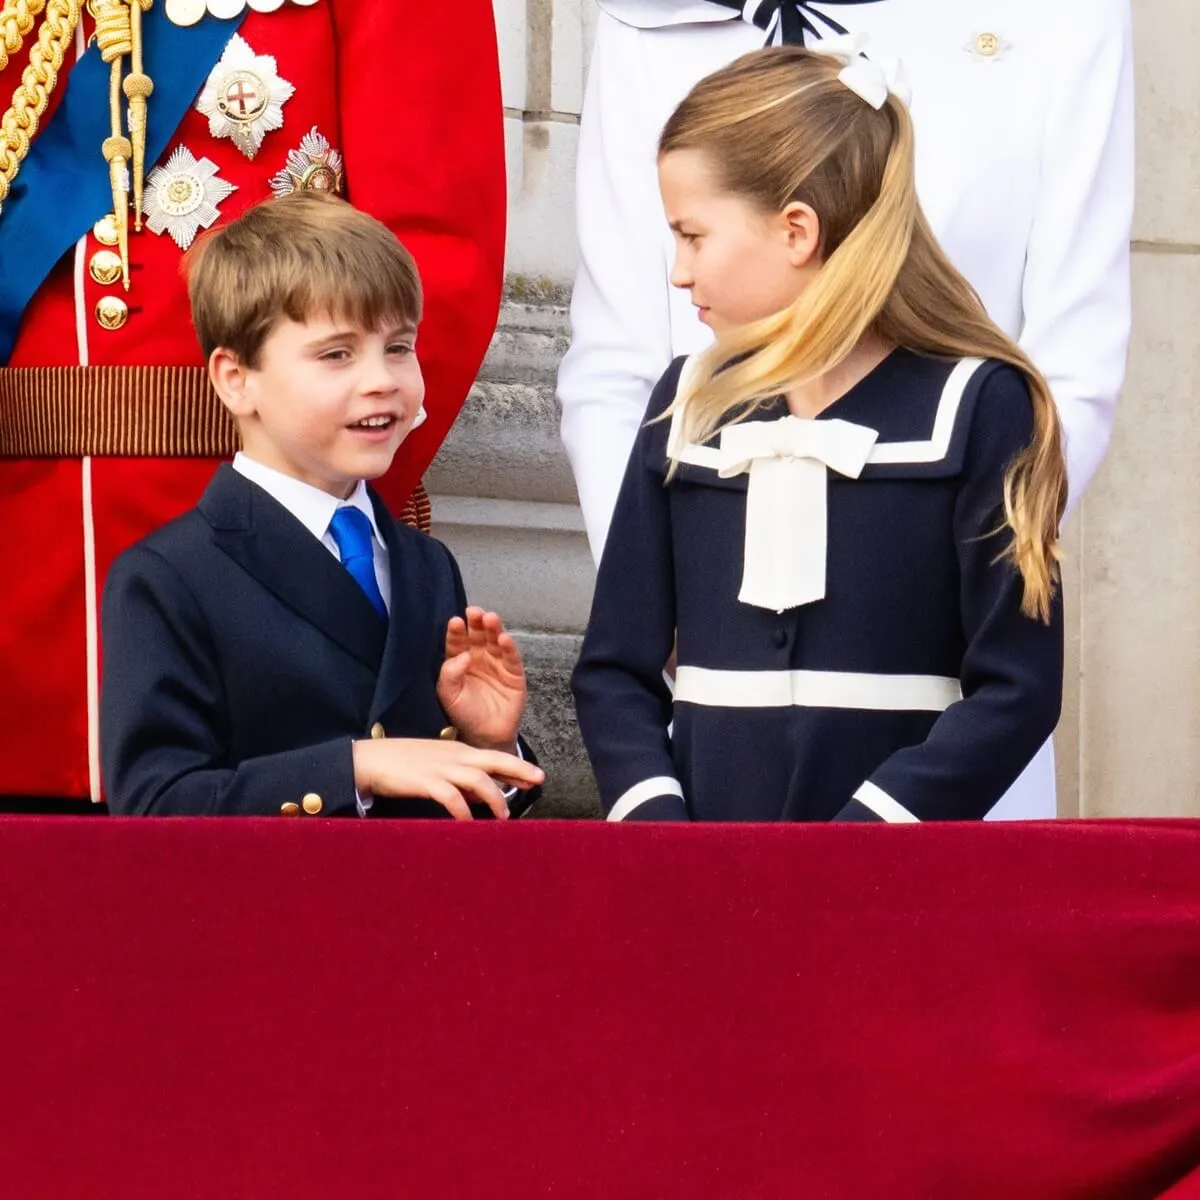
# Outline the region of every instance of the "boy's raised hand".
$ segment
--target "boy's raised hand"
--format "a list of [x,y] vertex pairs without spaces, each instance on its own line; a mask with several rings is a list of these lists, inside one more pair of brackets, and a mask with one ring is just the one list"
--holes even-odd
[[476,607],[467,607],[465,620],[455,616],[448,624],[446,638],[446,658],[440,673],[437,688],[439,702],[465,742],[473,746],[511,751],[515,748],[526,695],[526,683],[520,651],[496,614]]

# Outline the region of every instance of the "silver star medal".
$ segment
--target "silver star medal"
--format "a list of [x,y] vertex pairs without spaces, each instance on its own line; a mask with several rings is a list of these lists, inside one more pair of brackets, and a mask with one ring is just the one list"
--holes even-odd
[[216,165],[204,157],[197,161],[190,151],[180,145],[173,153],[165,165],[156,168],[146,179],[146,226],[156,234],[169,233],[180,249],[187,251],[201,227],[208,229],[219,217],[218,206],[237,188],[218,177]]
[[247,158],[254,159],[266,134],[283,126],[283,105],[294,93],[295,87],[278,75],[275,58],[265,55],[257,55],[239,34],[234,34],[220,60],[213,69],[195,104],[195,109],[208,118],[210,133],[218,138],[228,137]]
[[342,194],[344,176],[342,156],[314,126],[302,139],[299,148],[289,152],[285,167],[270,179],[271,190],[277,198],[298,191],[320,191]]

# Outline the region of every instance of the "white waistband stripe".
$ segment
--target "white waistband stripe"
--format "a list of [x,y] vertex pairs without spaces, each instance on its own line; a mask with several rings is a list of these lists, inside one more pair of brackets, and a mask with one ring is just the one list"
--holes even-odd
[[890,823],[919,823],[919,819],[880,788],[869,782],[864,782],[854,794],[853,798],[871,810],[884,821]]
[[739,671],[680,666],[676,674],[675,701],[710,707],[745,708],[802,707],[892,711],[942,711],[961,698],[960,681],[951,677],[814,671]]
[[607,821],[622,821],[634,810],[645,803],[661,796],[673,796],[683,800],[682,787],[678,780],[672,777],[654,777],[638,784],[629,789],[616,801],[607,817]]

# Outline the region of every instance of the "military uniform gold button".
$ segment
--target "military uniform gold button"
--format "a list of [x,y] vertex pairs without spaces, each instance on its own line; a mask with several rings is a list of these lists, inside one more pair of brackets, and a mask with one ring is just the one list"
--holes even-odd
[[301,802],[304,812],[309,815],[317,815],[323,810],[323,800],[318,794],[312,793],[308,793],[303,797]]
[[112,250],[100,250],[93,255],[89,262],[89,274],[95,282],[106,286],[110,286],[118,282],[122,275],[122,264],[120,256]]
[[975,50],[980,56],[989,58],[995,56],[1000,48],[1000,36],[991,32],[984,32],[977,35],[975,42]]
[[384,727],[380,722],[376,722],[371,728],[370,733],[371,738],[376,739],[382,739],[386,737],[386,732]]
[[293,802],[285,802],[281,807],[280,811],[283,816],[295,816],[299,814],[300,810],[300,806]]
[[105,246],[114,246],[118,244],[119,238],[117,227],[114,215],[110,213],[98,220],[93,226],[93,235],[98,242]]
[[438,736],[442,740],[457,740],[458,736],[458,732],[456,728],[448,725],[441,730]]
[[126,324],[129,314],[128,305],[118,297],[112,296],[105,296],[98,301],[95,307],[95,317],[98,324],[104,329],[112,331],[119,330]]

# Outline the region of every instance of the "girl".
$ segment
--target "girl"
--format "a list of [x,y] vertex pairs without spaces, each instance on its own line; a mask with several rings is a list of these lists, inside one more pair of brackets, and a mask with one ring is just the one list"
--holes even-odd
[[[663,219],[656,174],[656,143],[667,118],[696,81],[770,39],[810,43],[845,30],[870,36],[872,59],[904,61],[912,84],[919,198],[939,243],[978,292],[990,316],[1028,352],[1050,384],[1063,424],[1070,485],[1069,508],[1078,505],[1108,447],[1124,373],[1131,325],[1130,256],[1134,191],[1134,89],[1130,0],[804,0],[600,0],[580,129],[576,207],[580,260],[571,305],[572,338],[558,375],[563,444],[569,454],[593,555],[600,557],[623,474],[653,386],[674,357],[706,350],[713,340],[683,293],[668,285],[672,236]],[[988,819],[1054,817],[1054,757],[1048,742]]]
[[[1058,418],[1046,383],[1025,354],[988,318],[978,297],[937,246],[916,200],[912,122],[884,72],[849,38],[754,52],[697,84],[671,117],[658,144],[660,187],[677,248],[672,283],[686,290],[718,341],[702,357],[674,362],[656,386],[619,495],[574,685],[580,723],[609,820],[904,820],[981,818],[1011,784],[1057,724],[1062,686],[1062,624],[1056,561],[1066,482]],[[674,706],[661,670],[675,644],[678,661]]]

